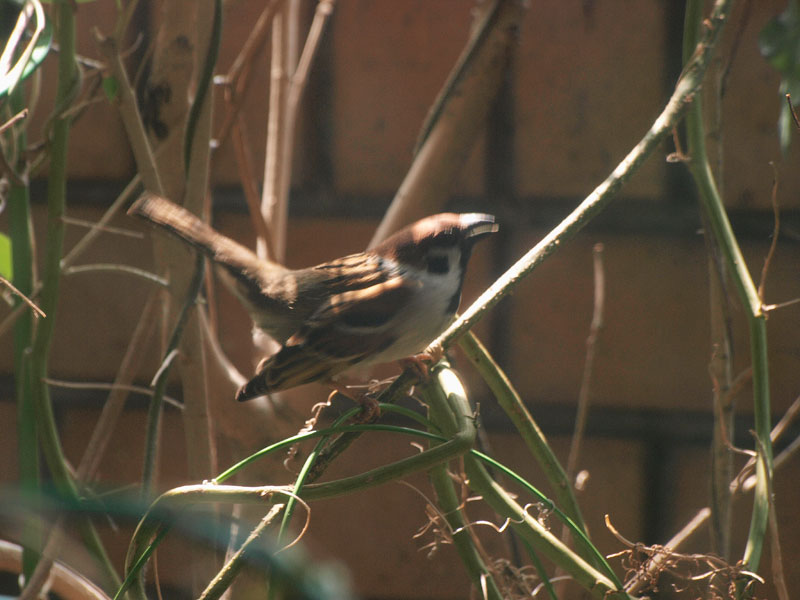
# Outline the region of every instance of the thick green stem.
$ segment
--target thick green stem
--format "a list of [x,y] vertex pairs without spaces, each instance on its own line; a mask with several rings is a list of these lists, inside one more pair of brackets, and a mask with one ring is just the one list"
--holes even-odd
[[[550,558],[598,598],[614,597],[625,598],[626,594],[618,589],[616,583],[574,553],[523,507],[498,483],[493,479],[474,455],[465,454],[464,463],[470,488],[480,495],[501,517],[510,519],[512,525],[523,539],[538,551]],[[457,422],[465,423],[471,419],[470,408],[465,398],[456,394],[448,394],[446,406],[435,403],[431,403],[431,420],[443,428],[445,434]],[[460,551],[474,581],[477,573],[480,580],[480,569],[483,563],[466,535],[461,541]],[[425,387],[427,400],[435,400],[438,392]],[[442,389],[452,389],[452,385],[444,383]],[[451,377],[455,378],[454,374],[447,370]]]
[[503,518],[508,518],[512,526],[519,535],[537,551],[546,556],[575,579],[581,585],[589,591],[593,597],[601,599],[616,598],[630,598],[625,592],[620,590],[612,580],[597,570],[571,550],[523,507],[498,483],[490,475],[474,456],[468,455],[464,457],[465,469],[471,488],[477,493]]
[[[40,305],[46,316],[38,321],[31,354],[31,385],[33,404],[37,419],[37,431],[45,459],[54,483],[61,493],[70,498],[79,498],[78,490],[69,470],[61,445],[52,404],[46,382],[49,354],[54,331],[60,279],[60,264],[64,234],[64,216],[66,201],[66,168],[70,118],[63,113],[78,91],[79,77],[75,59],[75,25],[73,4],[61,2],[54,5],[58,44],[60,49],[58,56],[58,77],[52,133],[47,198],[48,211]],[[104,570],[104,574],[112,586],[119,580],[91,523],[85,519],[82,524],[84,539]]]
[[[482,590],[482,597],[497,600],[502,600],[502,595],[491,572],[484,561],[474,541],[462,508],[462,502],[457,493],[445,462],[430,470],[430,478],[436,493],[439,506],[449,527],[453,542],[476,589]],[[475,424],[471,418],[469,402],[458,378],[450,369],[437,366],[432,374],[431,379],[422,385],[421,391],[428,405],[432,423],[448,437],[465,428],[475,429]]]
[[[66,187],[66,169],[67,149],[70,120],[61,114],[55,114],[53,121],[47,199],[48,212],[40,304],[46,316],[39,321],[33,345],[31,361],[33,394],[44,455],[56,484],[63,490],[75,491],[61,447],[52,406],[45,380],[47,376],[49,353],[54,330],[60,278],[60,262],[63,242]],[[75,28],[72,8],[66,3],[55,4],[59,46],[58,77],[56,104],[57,110],[63,110],[75,93],[78,83],[78,74],[74,56]]]
[[[501,368],[494,361],[480,341],[471,332],[460,339],[460,345],[469,359],[478,370],[502,408],[509,417],[547,478],[556,497],[556,503],[585,534],[586,530],[580,509],[566,474],[563,468],[550,447],[547,440],[530,413],[516,390]],[[594,554],[579,537],[576,541],[576,548],[583,558],[594,564],[595,560]]]
[[[769,491],[772,474],[772,449],[770,435],[770,404],[766,320],[756,286],[751,277],[728,218],[723,202],[715,182],[705,149],[705,132],[702,116],[702,107],[698,93],[687,119],[687,132],[690,150],[689,167],[698,189],[699,198],[715,241],[720,250],[740,300],[745,309],[749,327],[752,371],[755,430],[757,439],[756,450],[761,459],[756,461],[756,487],[750,529],[743,558],[744,570],[757,571],[763,548],[764,540],[768,524],[770,501]],[[693,14],[700,14],[702,2],[694,0],[686,10]],[[700,25],[698,20],[694,28],[687,25],[687,35],[695,35]]]
[[[39,458],[36,431],[36,419],[31,391],[30,351],[33,338],[33,312],[26,309],[14,325],[14,352],[15,392],[17,405],[18,459],[21,491],[34,493],[39,487]],[[30,210],[30,195],[27,183],[27,164],[23,158],[27,144],[24,126],[16,135],[16,155],[18,159],[14,167],[25,184],[19,185],[12,182],[9,194],[9,227],[12,249],[13,283],[20,292],[30,298],[34,288],[33,273],[33,243]],[[22,563],[25,580],[29,580],[37,562],[41,545],[41,528],[32,522],[26,523],[23,533],[23,552]],[[19,85],[10,96],[12,112],[17,113],[24,108],[24,91]],[[15,297],[17,305],[22,303],[21,299]]]
[[[728,305],[729,299],[728,275],[717,243],[713,235],[706,211],[703,211],[704,233],[708,256],[711,345],[714,349],[708,370],[713,381],[713,400],[714,426],[711,448],[711,498],[710,505],[712,517],[710,521],[712,550],[729,560],[731,517],[731,493],[730,482],[733,476],[733,454],[728,441],[735,438],[733,401],[726,401],[732,378],[732,351]],[[708,163],[703,124],[703,104],[707,89],[704,94],[699,92],[687,115],[688,153],[694,164]],[[703,3],[692,1],[687,3],[684,21],[683,62],[689,60],[697,42],[703,17]]]

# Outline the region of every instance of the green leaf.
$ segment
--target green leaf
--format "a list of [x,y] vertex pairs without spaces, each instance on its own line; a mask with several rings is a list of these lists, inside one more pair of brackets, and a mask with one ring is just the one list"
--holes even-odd
[[113,101],[117,98],[119,87],[119,82],[115,77],[111,76],[106,76],[108,77],[103,77],[102,84],[103,89],[106,97],[109,101]]
[[[767,23],[759,34],[759,49],[762,55],[781,76],[779,91],[782,97],[789,93],[794,106],[800,105],[800,7],[797,0],[789,0],[786,9]],[[786,156],[794,129],[794,125],[786,102],[781,97],[781,107],[778,122],[778,134],[781,150]]]
[[[18,82],[24,80],[40,66],[49,52],[52,39],[52,27],[49,18],[45,15],[44,27],[36,42],[24,67],[21,72],[13,68],[8,73],[0,73],[0,99],[4,98],[10,90],[14,88]],[[14,61],[18,60],[24,53],[29,37],[23,36],[15,50]],[[9,14],[9,2],[1,2],[4,16]],[[0,41],[4,48],[7,42],[8,33],[6,33]]]
[[11,282],[13,279],[12,252],[12,247],[10,238],[0,232],[0,274]]
[[800,10],[798,10],[797,0],[791,0],[784,12],[770,20],[763,28],[759,35],[759,48],[762,55],[784,78],[800,79]]

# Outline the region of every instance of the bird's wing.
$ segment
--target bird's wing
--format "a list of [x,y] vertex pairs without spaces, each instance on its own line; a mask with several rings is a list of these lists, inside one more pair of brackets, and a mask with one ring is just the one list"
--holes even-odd
[[274,355],[263,361],[253,379],[238,392],[237,399],[241,401],[317,380],[331,377],[384,350],[397,340],[397,332],[386,326],[409,301],[415,291],[415,283],[398,275],[387,280],[365,288],[334,295],[317,310],[300,330]]

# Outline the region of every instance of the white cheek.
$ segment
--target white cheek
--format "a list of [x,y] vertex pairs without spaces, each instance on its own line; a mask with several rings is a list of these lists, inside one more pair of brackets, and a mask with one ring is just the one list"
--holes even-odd
[[368,362],[384,362],[406,357],[419,353],[444,330],[452,319],[452,315],[447,312],[453,295],[458,291],[461,280],[459,250],[455,249],[448,253],[450,268],[447,273],[417,272],[415,277],[420,284],[420,291],[406,307],[399,313],[397,318],[391,322],[390,326],[402,332],[396,344],[386,352],[380,354]]

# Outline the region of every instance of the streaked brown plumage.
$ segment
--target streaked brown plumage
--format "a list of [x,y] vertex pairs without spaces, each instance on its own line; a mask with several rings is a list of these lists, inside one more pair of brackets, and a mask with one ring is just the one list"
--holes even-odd
[[129,213],[144,218],[175,235],[206,254],[216,266],[223,279],[246,306],[255,324],[283,346],[277,353],[261,361],[253,378],[238,391],[236,398],[241,401],[314,381],[328,379],[358,364],[370,364],[395,360],[421,352],[448,324],[458,307],[465,268],[474,242],[497,230],[492,215],[444,213],[425,218],[403,229],[369,251],[350,255],[312,267],[294,270],[260,259],[247,248],[217,232],[188,211],[159,196],[145,194],[131,206]]

